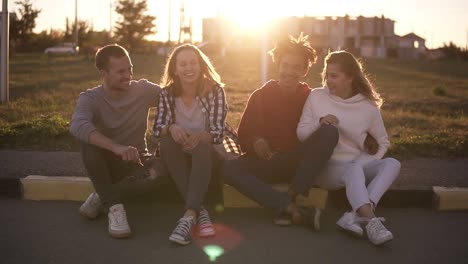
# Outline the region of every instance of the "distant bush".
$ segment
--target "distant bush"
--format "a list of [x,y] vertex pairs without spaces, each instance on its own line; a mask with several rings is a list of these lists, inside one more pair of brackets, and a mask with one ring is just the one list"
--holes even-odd
[[3,141],[0,145],[4,147],[13,146],[32,146],[44,144],[44,142],[49,142],[49,146],[52,148],[67,149],[71,149],[70,139],[70,135],[68,131],[69,122],[58,115],[40,115],[40,116],[27,120],[14,123],[10,126],[2,127],[0,130],[0,141]]
[[437,86],[432,89],[433,94],[437,96],[445,96],[447,95],[446,91],[445,86],[441,85],[439,85]]

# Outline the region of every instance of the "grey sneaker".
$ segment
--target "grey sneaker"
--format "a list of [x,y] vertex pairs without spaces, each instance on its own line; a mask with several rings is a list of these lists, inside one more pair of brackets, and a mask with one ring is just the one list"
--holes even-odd
[[178,220],[177,225],[173,231],[169,238],[170,241],[183,245],[188,245],[191,241],[191,236],[192,230],[195,225],[195,221],[193,217],[191,216],[186,216],[188,217],[183,217]]
[[102,209],[102,204],[99,197],[97,193],[93,192],[88,197],[79,209],[79,213],[84,217],[88,218],[89,219],[94,219],[99,215],[103,208]]
[[115,238],[126,238],[131,236],[131,232],[127,219],[126,212],[124,208],[123,204],[115,204],[109,208],[108,216],[109,222],[108,231],[111,236]]
[[357,216],[355,212],[345,212],[341,218],[335,223],[344,230],[355,236],[359,237],[363,237],[364,231],[360,225],[359,222],[359,217]]
[[368,238],[374,245],[380,245],[389,241],[393,239],[393,234],[388,230],[385,227],[381,222],[386,220],[383,218],[379,218],[375,217],[375,218],[370,219],[366,226],[365,226]]

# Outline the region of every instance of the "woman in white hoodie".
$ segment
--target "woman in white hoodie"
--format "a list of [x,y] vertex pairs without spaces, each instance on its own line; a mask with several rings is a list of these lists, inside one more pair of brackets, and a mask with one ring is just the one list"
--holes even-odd
[[[394,239],[392,233],[386,229],[382,223],[384,219],[375,215],[374,210],[380,199],[400,173],[400,162],[392,158],[386,158],[382,159],[390,144],[380,111],[380,107],[383,101],[363,72],[362,65],[351,53],[344,51],[331,52],[326,56],[322,76],[323,87],[312,90],[303,109],[302,115],[297,130],[299,140],[304,141],[322,125],[329,124],[336,126],[339,132],[339,140],[327,166],[317,179],[317,186],[332,190],[346,188],[346,195],[352,208],[352,212],[347,212],[336,222],[340,227],[358,236],[363,236],[364,232],[361,224],[365,226],[367,236],[372,243],[378,245]],[[364,141],[368,135],[372,136],[378,144],[378,149],[374,154],[369,154],[365,147]]]

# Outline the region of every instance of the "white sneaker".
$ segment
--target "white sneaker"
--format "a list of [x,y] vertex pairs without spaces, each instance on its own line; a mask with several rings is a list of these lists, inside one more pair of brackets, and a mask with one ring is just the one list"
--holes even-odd
[[358,221],[359,218],[355,212],[345,212],[341,218],[335,223],[344,230],[349,232],[354,235],[358,237],[362,237],[364,233],[364,232]]
[[131,231],[127,221],[126,212],[124,208],[123,204],[115,204],[109,208],[108,216],[109,222],[108,231],[111,236],[115,238],[126,238],[131,236]]
[[379,218],[375,217],[375,218],[370,219],[365,228],[366,228],[367,235],[369,240],[375,245],[380,245],[393,239],[393,234],[388,230],[384,226],[381,221],[385,221],[385,219],[383,218]]
[[88,218],[89,219],[93,219],[97,217],[102,210],[102,204],[99,197],[97,193],[93,192],[88,197],[79,209],[79,213],[84,217]]

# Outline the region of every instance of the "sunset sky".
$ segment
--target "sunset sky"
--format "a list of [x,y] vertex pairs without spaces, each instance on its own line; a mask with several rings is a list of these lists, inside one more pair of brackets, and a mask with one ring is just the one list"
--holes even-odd
[[[431,48],[440,46],[451,41],[462,47],[466,47],[468,35],[468,1],[464,0],[391,0],[330,0],[324,1],[304,0],[273,1],[269,0],[185,0],[186,14],[193,17],[195,39],[201,39],[201,17],[214,17],[219,14],[223,14],[227,17],[235,21],[245,28],[257,27],[276,17],[293,16],[342,16],[346,14],[353,16],[383,16],[395,20],[395,33],[401,35],[413,32],[426,39],[426,46]],[[48,29],[64,29],[66,16],[70,18],[70,22],[74,21],[75,5],[75,0],[32,0],[33,6],[42,10],[38,17],[36,31]],[[95,30],[109,29],[111,18],[114,23],[120,17],[114,12],[110,15],[110,3],[118,1],[104,0],[78,0],[78,16],[80,20],[87,20],[93,24]],[[151,38],[161,40],[167,40],[168,35],[169,5],[170,0],[148,0],[149,13],[157,17],[156,22],[158,29],[157,35]],[[172,0],[172,40],[178,39],[179,13],[182,0]],[[18,10],[14,0],[9,0],[9,11]]]

